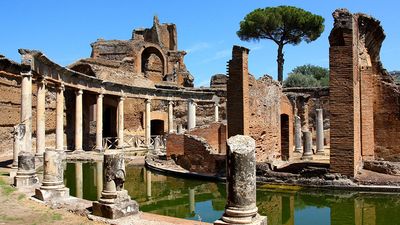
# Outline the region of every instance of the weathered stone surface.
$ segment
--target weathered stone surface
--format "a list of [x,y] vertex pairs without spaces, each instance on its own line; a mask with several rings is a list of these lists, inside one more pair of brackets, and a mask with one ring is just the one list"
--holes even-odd
[[313,159],[312,143],[312,139],[311,134],[309,131],[303,131],[303,154],[301,158],[301,159],[305,160],[309,160]]
[[228,76],[224,74],[216,74],[212,76],[210,82],[210,87],[213,88],[224,88],[226,89],[228,81]]
[[220,220],[216,220],[214,224],[266,224],[266,217],[261,217],[258,213],[258,209],[256,205],[256,171],[255,148],[255,140],[248,136],[238,135],[229,138],[227,141],[227,173],[226,177],[227,181],[227,201],[224,214]]
[[32,186],[38,184],[39,182],[38,178],[35,173],[36,173],[35,168],[35,157],[32,153],[28,152],[20,152],[18,158],[18,169],[17,174],[14,178],[14,184],[17,188],[24,187]]
[[379,161],[364,161],[363,163],[363,167],[364,169],[373,171],[386,174],[395,175],[400,176],[400,162]]
[[104,154],[103,177],[103,190],[101,194],[99,201],[93,202],[93,215],[107,218],[111,219],[115,219],[131,215],[138,213],[139,209],[137,202],[132,200],[127,191],[123,189],[123,187],[125,180],[125,166],[123,154],[119,152],[107,152]]

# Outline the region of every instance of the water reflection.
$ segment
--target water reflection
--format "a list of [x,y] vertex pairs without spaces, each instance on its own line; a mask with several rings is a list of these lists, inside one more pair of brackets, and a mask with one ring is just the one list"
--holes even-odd
[[[260,214],[268,216],[268,225],[324,225],[328,224],[335,225],[396,225],[400,220],[400,194],[380,194],[319,190],[310,190],[294,191],[270,189],[259,187],[257,191],[257,204]],[[182,218],[212,222],[219,218],[224,211],[226,197],[225,184],[212,182],[177,178],[154,173],[142,167],[128,167],[125,186],[132,198],[138,202],[142,211]],[[65,181],[73,196],[82,195],[84,199],[95,200],[100,196],[102,188],[102,163],[93,163],[76,164],[68,163],[65,175]]]

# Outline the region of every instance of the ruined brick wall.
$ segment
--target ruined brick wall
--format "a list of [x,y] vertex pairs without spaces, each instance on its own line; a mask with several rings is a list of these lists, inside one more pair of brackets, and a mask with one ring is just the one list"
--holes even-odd
[[331,126],[331,146],[330,159],[332,172],[338,172],[353,177],[360,166],[361,160],[361,141],[360,124],[361,120],[360,115],[360,86],[358,68],[358,51],[357,47],[358,35],[358,31],[357,20],[346,10],[338,10],[334,12],[335,24],[329,38],[330,42],[330,82]]
[[214,150],[219,153],[226,153],[226,139],[227,141],[226,132],[226,125],[221,123],[211,123],[211,124],[201,127],[190,130],[189,134],[192,135],[198,136],[204,138],[207,142],[213,149]]
[[237,46],[233,46],[232,54],[232,58],[229,62],[229,67],[228,71],[229,77],[227,88],[227,94],[228,98],[227,105],[228,133],[228,138],[234,136],[238,134],[245,135],[249,135],[249,85],[248,62],[248,56],[249,50],[243,47]]
[[293,136],[292,138],[293,130],[293,110],[291,105],[286,96],[282,92],[282,88],[278,82],[274,81],[271,77],[267,76],[262,77],[256,80],[251,75],[250,79],[249,96],[249,107],[251,110],[249,121],[250,125],[249,131],[251,136],[256,140],[256,156],[257,162],[272,161],[281,158],[281,114],[287,114],[290,121],[287,122],[289,137],[288,135],[287,149],[286,153],[288,154],[293,151]]
[[210,145],[207,144],[206,140],[197,136],[185,134],[169,134],[167,140],[167,158],[173,158],[177,164],[188,170],[192,172],[208,174],[220,174],[224,172],[225,168],[225,155],[220,155],[212,149]]

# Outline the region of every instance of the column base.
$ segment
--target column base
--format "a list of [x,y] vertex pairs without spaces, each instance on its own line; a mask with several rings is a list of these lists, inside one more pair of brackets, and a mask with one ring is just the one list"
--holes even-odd
[[242,218],[238,217],[226,217],[224,216],[220,219],[215,221],[214,224],[215,225],[237,225],[241,224],[254,225],[267,225],[267,218],[266,216],[262,216],[258,214],[255,214],[257,215],[253,217],[249,220],[243,220]]
[[25,187],[29,187],[35,185],[39,183],[39,180],[36,174],[35,173],[31,174],[20,174],[20,172],[17,172],[17,174],[14,178],[14,186],[18,188]]
[[34,197],[42,201],[47,202],[51,200],[57,199],[61,199],[69,197],[69,188],[57,186],[53,187],[47,186],[45,189],[42,185],[42,187],[35,189],[35,195]]
[[131,199],[126,190],[121,190],[123,191],[117,191],[117,195],[116,198],[111,201],[111,199],[107,201],[102,201],[102,199],[98,200],[100,201],[93,202],[93,215],[110,219],[117,219],[119,218],[136,214],[139,212],[139,206],[137,202]]
[[325,155],[325,154],[324,150],[317,150],[316,153],[316,155]]
[[71,152],[74,154],[78,154],[86,152],[82,149],[78,149]]
[[295,149],[294,152],[299,153],[303,152],[302,151],[302,148],[297,148],[299,149]]
[[44,157],[43,153],[44,155],[44,152],[40,153],[36,153],[35,156],[35,157],[39,158],[43,158]]
[[310,155],[304,155],[299,159],[304,160],[312,160],[313,159],[313,155],[312,154]]

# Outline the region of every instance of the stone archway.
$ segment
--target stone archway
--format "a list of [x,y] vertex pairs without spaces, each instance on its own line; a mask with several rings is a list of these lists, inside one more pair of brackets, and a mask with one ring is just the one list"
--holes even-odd
[[144,76],[151,80],[155,82],[159,82],[163,81],[164,76],[165,72],[165,65],[164,67],[165,61],[163,55],[160,51],[160,50],[154,47],[148,47],[143,50],[143,51],[141,55],[141,71]]

